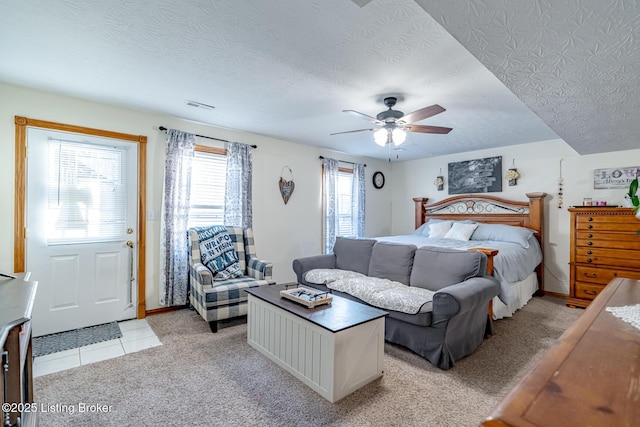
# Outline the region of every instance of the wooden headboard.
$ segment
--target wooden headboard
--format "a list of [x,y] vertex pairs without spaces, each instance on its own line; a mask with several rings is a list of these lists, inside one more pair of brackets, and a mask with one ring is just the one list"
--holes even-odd
[[544,199],[547,193],[527,193],[528,202],[510,200],[482,194],[462,195],[450,197],[428,205],[428,198],[413,198],[415,205],[415,229],[430,219],[471,220],[484,223],[494,223],[525,227],[533,230],[542,250],[543,260],[536,270],[539,284],[539,294],[544,292],[543,272],[544,268],[544,235],[545,231],[544,222]]

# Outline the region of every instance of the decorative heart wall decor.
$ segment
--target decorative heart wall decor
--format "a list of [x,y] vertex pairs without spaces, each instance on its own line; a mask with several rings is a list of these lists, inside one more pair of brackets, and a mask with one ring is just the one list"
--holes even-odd
[[[293,179],[293,175],[291,170],[288,166],[284,166],[281,172],[281,176],[279,180],[279,188],[285,205],[287,204],[295,188],[295,185]],[[291,180],[285,180],[282,174],[285,168],[288,169],[291,176]]]

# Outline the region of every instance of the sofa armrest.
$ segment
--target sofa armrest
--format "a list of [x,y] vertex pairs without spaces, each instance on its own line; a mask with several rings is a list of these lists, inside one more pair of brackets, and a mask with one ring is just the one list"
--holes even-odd
[[433,324],[448,320],[459,313],[463,313],[479,307],[486,311],[489,302],[500,293],[500,283],[494,277],[488,276],[474,277],[463,282],[452,285],[441,289],[433,295]]
[[190,278],[204,288],[211,288],[213,280],[213,275],[209,269],[200,262],[189,263],[190,269]]
[[294,259],[293,264],[293,269],[296,274],[298,283],[303,283],[303,277],[306,272],[315,269],[331,269],[335,268],[335,254],[324,254],[320,255]]

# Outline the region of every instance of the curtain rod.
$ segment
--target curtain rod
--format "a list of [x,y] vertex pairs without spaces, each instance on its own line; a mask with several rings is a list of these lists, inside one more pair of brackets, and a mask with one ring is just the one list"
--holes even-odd
[[[354,162],[346,161],[342,160],[337,160],[340,162],[350,164],[357,164]],[[319,156],[319,159],[323,159],[326,157],[322,156]],[[367,165],[365,164],[362,166],[366,167]]]
[[[230,141],[218,138],[207,136],[196,134],[195,135],[195,136],[208,139],[215,140],[228,143]],[[159,130],[161,131],[165,131],[168,129],[167,128],[163,126],[159,126]],[[257,145],[249,145],[253,148],[257,148]]]

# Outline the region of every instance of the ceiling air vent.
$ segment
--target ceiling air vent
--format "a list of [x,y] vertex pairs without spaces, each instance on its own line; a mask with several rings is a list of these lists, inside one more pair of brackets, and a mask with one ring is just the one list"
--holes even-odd
[[187,104],[185,105],[191,106],[196,108],[200,108],[205,110],[210,111],[216,107],[210,105],[198,102],[196,101],[188,100],[184,102]]

